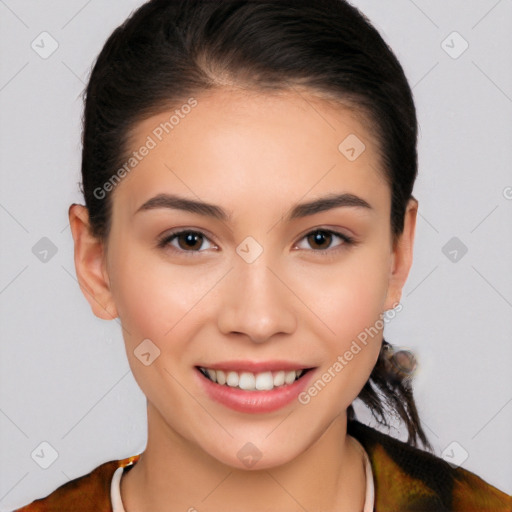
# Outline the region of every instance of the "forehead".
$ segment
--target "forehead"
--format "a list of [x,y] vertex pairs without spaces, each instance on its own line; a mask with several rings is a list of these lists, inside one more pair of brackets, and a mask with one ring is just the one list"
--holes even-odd
[[134,127],[130,140],[130,151],[139,151],[145,146],[149,148],[117,187],[114,197],[119,197],[127,208],[135,211],[143,201],[158,193],[178,193],[225,206],[228,211],[250,208],[253,201],[286,208],[286,203],[329,193],[351,192],[361,196],[377,208],[389,210],[390,194],[381,169],[377,145],[363,118],[352,110],[322,99],[303,90],[295,90],[267,93],[235,89],[220,89],[186,99],[172,108],[140,122]]

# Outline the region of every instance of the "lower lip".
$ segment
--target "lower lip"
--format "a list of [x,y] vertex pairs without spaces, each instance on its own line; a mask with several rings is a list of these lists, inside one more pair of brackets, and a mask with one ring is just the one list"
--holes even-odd
[[297,399],[299,394],[306,388],[312,376],[314,369],[310,370],[300,378],[291,384],[264,391],[245,391],[241,389],[218,384],[210,380],[201,373],[196,367],[195,369],[201,384],[210,398],[236,411],[247,413],[266,413],[274,411],[284,407]]

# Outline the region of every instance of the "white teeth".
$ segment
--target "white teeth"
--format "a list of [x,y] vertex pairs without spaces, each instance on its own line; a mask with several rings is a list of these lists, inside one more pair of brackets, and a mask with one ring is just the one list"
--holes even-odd
[[289,371],[285,373],[285,382],[286,384],[290,384],[295,381],[296,376],[296,372],[294,371]]
[[240,374],[238,386],[242,389],[245,390],[254,390],[255,388],[255,382],[256,380],[254,374],[246,372],[243,372]]
[[268,372],[259,373],[256,377],[255,384],[255,388],[258,390],[269,390],[273,389],[274,385],[273,377],[272,372],[268,371]]
[[273,372],[268,371],[255,374],[251,372],[241,372],[217,370],[206,368],[201,368],[213,382],[231,387],[237,387],[244,390],[251,391],[257,390],[262,391],[267,390],[271,390],[275,387],[292,384],[296,380],[304,373],[304,370],[280,371]]
[[239,383],[239,376],[237,372],[231,371],[227,373],[227,376],[226,381],[228,386],[235,387],[237,387]]
[[275,386],[282,386],[285,382],[285,372],[283,371],[279,371],[274,375],[273,384]]
[[217,383],[221,385],[224,385],[226,382],[226,376],[225,372],[221,370],[217,370],[216,373]]

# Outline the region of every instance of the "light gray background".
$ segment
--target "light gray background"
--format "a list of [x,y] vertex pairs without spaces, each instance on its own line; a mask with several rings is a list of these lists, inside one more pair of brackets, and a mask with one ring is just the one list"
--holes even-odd
[[[82,201],[79,191],[81,94],[93,61],[109,35],[141,1],[68,0],[33,2],[18,0],[0,0],[0,40],[2,51],[0,75],[1,148],[0,227],[1,386],[0,393],[0,509],[6,511],[43,496],[69,480],[85,474],[102,462],[142,452],[146,439],[145,399],[129,371],[119,324],[95,319],[77,285],[74,268],[72,240],[67,219],[68,204]],[[413,267],[402,297],[403,309],[385,330],[385,337],[394,344],[416,350],[420,363],[415,386],[416,399],[426,430],[438,454],[466,460],[461,465],[508,493],[512,493],[512,319],[512,172],[512,0],[422,0],[358,0],[354,2],[371,19],[400,58],[413,89],[421,128],[419,177],[414,192],[420,203]],[[42,237],[49,238],[58,251],[43,262],[31,250]],[[453,262],[442,249],[455,236],[469,251]],[[30,46],[34,40],[40,53],[51,49],[51,39],[39,35],[45,30],[58,42],[58,49],[45,60]],[[49,442],[59,456],[46,470],[39,465],[51,462],[51,450],[41,442]],[[404,432],[392,428],[390,433],[402,439]],[[466,40],[470,47],[459,56]]]

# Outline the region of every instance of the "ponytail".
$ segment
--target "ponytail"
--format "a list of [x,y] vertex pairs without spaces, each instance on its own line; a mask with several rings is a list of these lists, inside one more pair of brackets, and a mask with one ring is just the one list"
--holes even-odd
[[[382,345],[377,362],[368,380],[357,397],[370,409],[373,416],[380,425],[390,426],[385,413],[398,414],[408,431],[408,444],[417,447],[419,440],[427,450],[434,452],[421,425],[413,396],[412,383],[412,376],[416,367],[416,360],[411,352],[402,350],[396,351],[392,345],[383,339]],[[347,417],[349,421],[357,418],[352,404],[347,410]]]

